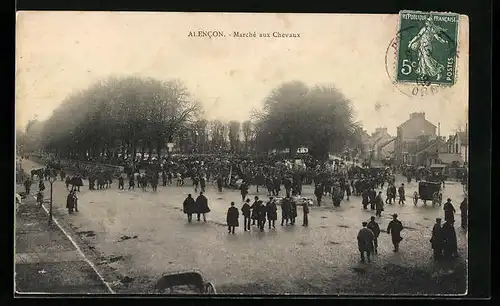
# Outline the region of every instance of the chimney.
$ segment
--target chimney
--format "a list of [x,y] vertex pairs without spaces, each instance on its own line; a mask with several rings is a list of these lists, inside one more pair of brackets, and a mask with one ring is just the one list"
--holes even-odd
[[438,121],[438,137],[440,137],[440,124]]
[[414,112],[410,114],[410,119],[415,118],[420,118],[425,119],[425,112]]

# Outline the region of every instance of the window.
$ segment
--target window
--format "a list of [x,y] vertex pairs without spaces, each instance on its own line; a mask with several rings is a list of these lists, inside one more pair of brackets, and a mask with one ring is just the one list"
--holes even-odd
[[455,152],[453,153],[459,153],[459,146],[457,142],[455,145]]

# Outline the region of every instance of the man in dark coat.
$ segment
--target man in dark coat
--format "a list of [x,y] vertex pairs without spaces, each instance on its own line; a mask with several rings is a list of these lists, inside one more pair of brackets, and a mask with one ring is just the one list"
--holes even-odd
[[403,182],[399,188],[398,187],[399,200],[398,204],[402,205],[406,204],[404,203],[405,201],[405,193],[404,184]]
[[317,199],[317,205],[319,206],[321,205],[321,201],[323,196],[323,188],[321,184],[319,184],[315,186],[315,190],[314,193]]
[[349,183],[350,182],[346,182],[344,186],[344,187],[346,194],[346,200],[348,201],[350,200],[351,192],[351,187]]
[[368,196],[369,196],[370,208],[371,210],[375,210],[376,206],[376,200],[377,194],[373,187],[371,188],[370,188]]
[[375,199],[376,216],[381,217],[382,210],[383,212],[384,210],[384,202],[382,198],[382,192],[379,192]]
[[242,200],[243,202],[248,194],[248,190],[249,188],[247,182],[243,181],[240,187],[240,191],[242,198]]
[[378,238],[380,234],[381,231],[379,225],[375,220],[375,218],[373,215],[370,220],[370,222],[368,222],[367,227],[369,229],[373,232],[374,236],[373,242],[374,248],[374,253],[377,254],[378,254]]
[[293,224],[294,226],[297,215],[297,205],[296,201],[292,198],[288,198],[290,199],[290,222],[292,226]]
[[239,213],[238,209],[233,205],[235,205],[234,202],[231,202],[231,206],[229,208],[227,213],[227,217],[228,233],[231,234],[235,234],[235,227],[238,227],[239,225]]
[[195,174],[193,174],[192,181],[195,192],[198,192],[199,180],[198,176]]
[[286,223],[287,226],[288,224],[288,223],[290,215],[290,206],[291,206],[290,202],[288,198],[284,198],[281,202],[282,217],[281,226],[282,226]]
[[203,176],[201,176],[200,181],[199,179],[200,187],[202,192],[205,192],[206,184],[206,178]]
[[246,199],[246,200],[241,209],[241,211],[244,217],[244,231],[250,230],[250,220],[251,208],[249,204],[250,200],[251,199]]
[[121,190],[125,189],[124,188],[124,180],[122,176],[120,175],[118,182],[118,188]]
[[443,225],[442,229],[443,241],[443,252],[444,258],[450,259],[457,255],[457,241],[456,232],[454,226],[454,221],[446,221]]
[[365,252],[367,255],[367,259],[369,263],[371,260],[371,253],[373,252],[373,248],[374,234],[372,231],[367,228],[367,222],[362,222],[362,228],[358,233],[357,238],[358,244],[358,248],[360,252],[361,258],[361,262],[365,263]]
[[454,222],[454,217],[455,209],[452,203],[450,198],[448,198],[446,203],[443,206],[444,213],[446,222]]
[[24,181],[25,193],[27,196],[30,192],[31,187],[32,183],[33,182],[29,179],[31,178],[28,178]]
[[129,190],[132,189],[134,190],[135,189],[135,185],[134,174],[132,173],[129,177],[129,186],[128,188]]
[[266,207],[263,203],[263,201],[259,200],[257,206],[257,212],[258,226],[261,232],[263,233],[266,220],[266,214],[267,212]]
[[441,224],[441,218],[436,218],[436,222],[433,227],[432,231],[432,235],[430,240],[432,249],[433,249],[433,256],[434,260],[438,260],[442,257],[443,249],[443,236]]
[[196,204],[194,199],[193,199],[191,194],[188,194],[187,198],[184,200],[183,205],[183,211],[186,215],[187,213],[188,222],[190,223],[192,220],[192,214],[195,213]]
[[275,222],[277,219],[277,206],[273,198],[271,197],[267,203],[266,206],[267,217],[268,221],[269,229],[274,228],[275,228]]
[[208,204],[208,200],[203,194],[203,192],[200,192],[200,194],[197,198],[195,203],[196,203],[197,212],[196,210],[197,216],[197,221],[200,221],[200,214],[204,215],[203,216],[203,221],[206,222],[206,213],[209,213],[210,211]]
[[303,222],[302,226],[308,226],[308,220],[309,208],[308,201],[304,201],[302,205],[303,211]]
[[223,178],[221,174],[219,174],[217,178],[217,187],[219,192],[222,192],[223,190]]
[[255,225],[257,220],[258,220],[258,205],[259,199],[256,195],[254,198],[254,201],[250,207],[251,209],[251,214],[252,224],[250,225]]
[[275,176],[273,180],[274,194],[274,196],[279,196],[280,189],[281,185],[281,181],[279,177],[277,176]]
[[460,205],[461,217],[461,225],[462,229],[466,230],[468,225],[468,202],[467,198],[464,198]]
[[45,186],[43,181],[44,180],[40,179],[38,188],[40,189],[38,190],[43,192],[45,190]]
[[403,229],[402,223],[397,219],[398,215],[397,214],[393,214],[393,220],[390,221],[388,226],[387,229],[387,234],[391,234],[392,242],[394,246],[394,248],[393,252],[398,252],[399,250],[399,245],[402,239],[401,234],[400,234]]
[[364,189],[361,194],[362,198],[362,203],[363,209],[367,209],[367,207],[370,201],[369,196],[369,191],[368,189]]

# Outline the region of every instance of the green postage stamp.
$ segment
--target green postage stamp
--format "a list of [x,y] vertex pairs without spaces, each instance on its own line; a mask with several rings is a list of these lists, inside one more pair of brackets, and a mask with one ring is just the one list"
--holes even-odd
[[397,82],[413,82],[423,84],[439,84],[447,86],[451,86],[455,83],[456,73],[456,55],[457,47],[459,15],[451,13],[421,12],[415,11],[401,11],[399,15],[400,17],[398,52],[396,79]]

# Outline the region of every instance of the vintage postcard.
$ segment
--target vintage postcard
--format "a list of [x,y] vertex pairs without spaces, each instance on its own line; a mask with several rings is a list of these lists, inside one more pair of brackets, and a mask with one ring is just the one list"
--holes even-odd
[[451,12],[402,11],[398,14],[311,14],[84,12],[18,11],[16,31],[16,136],[15,291],[18,296],[36,293],[57,294],[230,294],[263,295],[273,294],[328,295],[464,295],[467,291],[468,233],[468,87],[469,17]]

